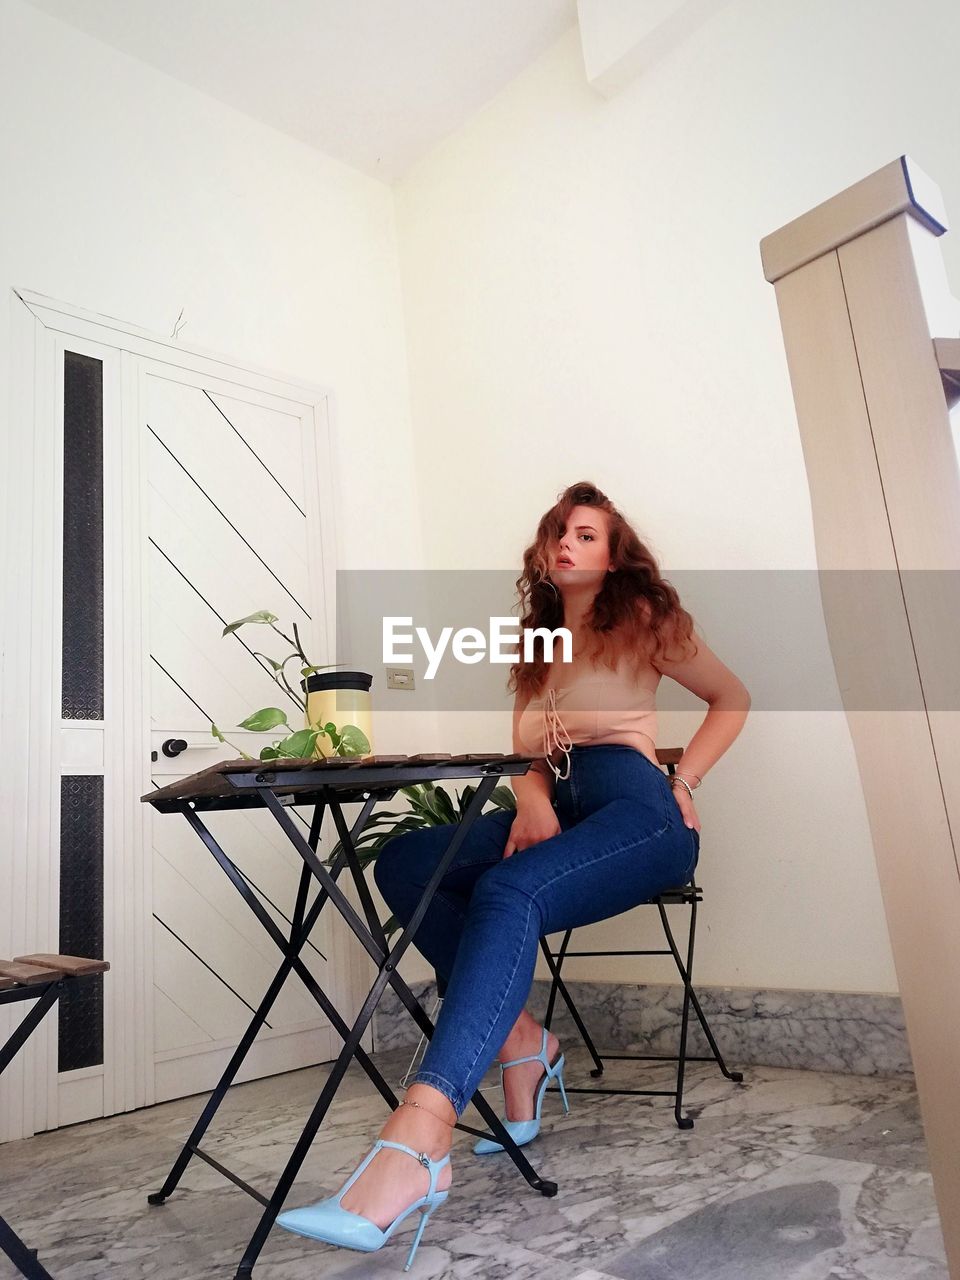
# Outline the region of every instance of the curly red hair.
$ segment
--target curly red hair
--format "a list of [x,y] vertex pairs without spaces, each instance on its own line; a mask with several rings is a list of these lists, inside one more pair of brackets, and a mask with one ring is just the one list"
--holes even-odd
[[[563,599],[547,576],[549,569],[548,546],[562,537],[572,508],[583,505],[605,512],[612,570],[608,572],[584,620],[592,636],[587,654],[595,666],[600,661],[614,671],[626,655],[634,655],[637,670],[657,657],[670,657],[678,647],[687,657],[697,653],[693,617],[681,604],[677,590],[661,575],[656,559],[621,512],[604,493],[588,480],[569,485],[539,521],[535,540],[523,553],[523,571],[516,582],[521,607],[520,632],[539,627],[553,630],[563,625]],[[519,661],[511,666],[508,690],[537,695],[545,684],[548,664],[541,644],[530,662]],[[693,653],[686,653],[692,643]]]

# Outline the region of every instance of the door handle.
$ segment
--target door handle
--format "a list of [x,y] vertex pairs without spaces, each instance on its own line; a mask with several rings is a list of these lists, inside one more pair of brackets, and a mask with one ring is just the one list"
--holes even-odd
[[[166,758],[174,758],[185,751],[216,751],[220,746],[216,743],[188,743],[184,738],[170,738],[161,743],[161,751]],[[157,751],[153,750],[151,754],[151,760],[155,762],[159,759]]]

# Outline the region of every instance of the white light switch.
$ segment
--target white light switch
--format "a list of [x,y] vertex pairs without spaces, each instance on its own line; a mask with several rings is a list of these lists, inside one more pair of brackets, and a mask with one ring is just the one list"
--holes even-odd
[[410,690],[415,688],[414,672],[413,668],[393,667],[386,667],[386,680],[388,689]]

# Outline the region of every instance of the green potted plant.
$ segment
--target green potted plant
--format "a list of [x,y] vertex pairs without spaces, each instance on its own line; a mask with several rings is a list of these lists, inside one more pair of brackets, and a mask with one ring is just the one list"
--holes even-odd
[[[280,737],[260,750],[260,760],[333,756],[365,756],[371,753],[369,692],[372,676],[364,672],[341,672],[328,678],[318,674],[344,664],[313,664],[306,654],[295,622],[292,639],[277,626],[278,617],[267,610],[260,610],[225,626],[221,635],[225,637],[248,625],[269,626],[293,650],[280,661],[254,649],[254,656],[266,666],[279,688],[304,710],[305,727],[296,729],[291,726],[283,709],[275,706],[262,707],[247,717],[236,727],[255,732],[284,731]],[[327,717],[331,708],[345,699],[352,702],[352,721],[338,725]],[[299,662],[300,685],[303,696],[295,690],[287,675],[288,663]],[[229,741],[215,723],[211,723],[212,736],[237,750],[243,759],[253,758]]]
[[[255,656],[266,664],[278,686],[303,708],[308,727],[293,731],[282,708],[262,707],[236,726],[258,733],[283,727],[288,733],[260,751],[260,759],[305,758],[320,754],[318,742],[331,747],[322,754],[358,757],[370,753],[369,737],[358,724],[311,721],[309,696],[317,690],[309,687],[321,672],[343,664],[312,664],[302,646],[296,624],[292,626],[293,639],[277,628],[278,617],[263,609],[227,625],[223,630],[224,637],[247,625],[269,625],[293,650],[281,661],[254,650]],[[431,782],[399,788],[411,804],[407,812],[385,811],[373,814],[355,845],[362,868],[374,861],[386,843],[404,832],[425,827],[454,824],[460,822],[477,788],[468,784],[453,802],[445,791]],[[515,810],[516,800],[512,788],[498,785],[491,793],[487,801],[498,809]],[[286,675],[287,664],[296,659],[300,662],[301,687],[307,695],[306,701],[295,690]],[[230,742],[215,723],[210,725],[213,737],[237,750],[243,759],[253,758]],[[402,926],[392,916],[383,927],[388,938]],[[358,677],[368,683],[373,679],[368,673],[345,672],[341,675]],[[338,841],[326,862],[330,866],[343,847]]]

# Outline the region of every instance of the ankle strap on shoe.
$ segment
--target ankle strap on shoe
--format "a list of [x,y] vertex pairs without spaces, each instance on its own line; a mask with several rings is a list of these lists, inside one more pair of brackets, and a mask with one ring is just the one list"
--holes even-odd
[[375,1145],[375,1150],[384,1147],[400,1150],[405,1152],[413,1157],[428,1170],[430,1177],[429,1189],[427,1194],[432,1196],[436,1190],[437,1179],[444,1166],[450,1163],[450,1153],[435,1161],[423,1152],[418,1152],[407,1145],[390,1140],[378,1139]]
[[546,1028],[542,1028],[542,1043],[540,1052],[537,1054],[508,1061],[500,1064],[501,1072],[508,1067],[528,1062],[537,1061],[541,1063],[549,1070],[550,1064],[547,1059],[546,1054],[547,1036],[548,1034]]

